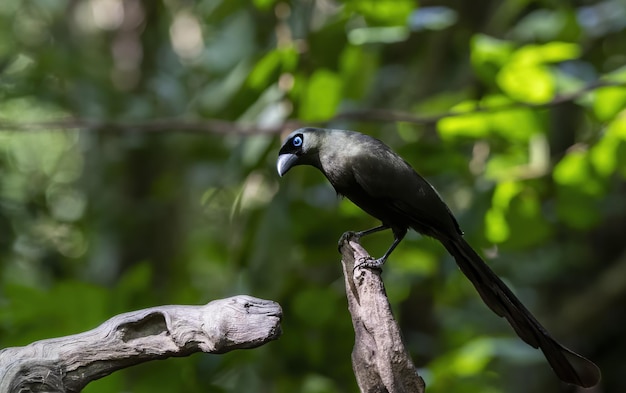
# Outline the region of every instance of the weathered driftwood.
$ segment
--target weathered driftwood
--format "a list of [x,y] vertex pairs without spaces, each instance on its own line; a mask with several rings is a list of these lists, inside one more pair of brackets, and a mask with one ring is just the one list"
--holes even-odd
[[38,341],[24,347],[6,348],[0,352],[0,393],[11,392],[78,392],[90,381],[103,377],[117,370],[151,360],[187,356],[195,352],[222,353],[236,349],[253,348],[275,339],[281,334],[280,323],[282,312],[278,303],[242,295],[214,301],[202,306],[171,305],[144,309],[115,316],[93,330],[75,335]]
[[393,316],[386,294],[379,270],[359,266],[359,261],[371,258],[350,232],[344,234],[339,243],[339,249],[341,253],[349,310],[351,314],[355,333],[355,343],[352,354],[353,369],[361,392],[420,393],[425,392],[425,383],[418,373],[403,343],[400,330]]

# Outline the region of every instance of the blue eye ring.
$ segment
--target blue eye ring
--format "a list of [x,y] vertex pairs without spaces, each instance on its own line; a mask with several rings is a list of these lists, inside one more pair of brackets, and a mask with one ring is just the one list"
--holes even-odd
[[302,136],[298,135],[294,137],[292,141],[292,145],[295,147],[301,147],[303,143],[303,140]]

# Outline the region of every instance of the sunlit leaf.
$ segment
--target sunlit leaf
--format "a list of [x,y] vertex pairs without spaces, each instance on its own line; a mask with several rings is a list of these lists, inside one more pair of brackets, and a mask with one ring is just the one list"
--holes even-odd
[[[537,119],[537,115],[531,109],[522,107],[512,107],[509,109],[494,111],[488,114],[490,128],[503,137],[513,142],[528,142],[534,134],[541,132],[541,128]],[[514,104],[511,99],[502,95],[493,95],[484,98],[481,102],[482,106],[488,108],[498,108]]]
[[277,0],[253,0],[254,5],[261,10],[266,10],[270,8],[276,1]]
[[502,209],[491,208],[485,215],[485,237],[491,242],[497,244],[502,243],[509,239],[510,235],[510,229]]
[[462,114],[441,119],[437,124],[438,131],[442,138],[447,139],[459,137],[481,138],[487,136],[489,132],[488,115],[484,113],[477,112],[473,112],[476,108],[478,104],[474,101],[466,101],[453,107],[450,112],[464,113],[469,112],[468,114]]
[[549,101],[554,97],[555,91],[555,83],[554,78],[547,67],[532,63],[528,64],[512,62],[501,69],[497,76],[497,81],[502,90],[512,98],[516,100],[532,103],[544,103]]
[[502,40],[483,34],[478,34],[472,37],[471,44],[471,59],[472,65],[478,74],[485,80],[491,82],[496,74],[496,71],[506,64],[513,52],[513,44],[509,41]]
[[599,120],[604,121],[610,120],[620,112],[626,110],[626,87],[615,87],[609,86],[596,90],[593,94],[593,109],[595,114]]
[[588,151],[572,151],[565,156],[555,167],[553,173],[554,180],[559,184],[566,186],[572,186],[576,187],[581,191],[589,195],[599,196],[603,193],[604,187],[603,183],[593,171],[589,161]]
[[492,206],[485,216],[485,233],[487,238],[496,244],[506,242],[511,247],[524,247],[541,242],[550,235],[551,231],[541,211],[541,202],[535,190],[522,182],[507,181],[497,185],[492,198]]
[[506,218],[506,212],[508,211],[511,200],[521,192],[523,188],[520,183],[514,182],[504,182],[497,185],[492,198],[492,207],[487,213],[485,217],[485,229],[487,239],[495,243],[501,243],[509,239],[511,230]]
[[454,365],[453,367],[459,375],[473,375],[482,371],[489,362],[494,356],[495,349],[491,339],[475,339],[470,342],[458,350],[452,360]]
[[262,58],[257,62],[249,77],[249,82],[252,88],[259,88],[266,84],[268,79],[272,73],[276,70],[280,63],[280,53],[277,51],[271,51]]
[[520,167],[527,165],[529,161],[528,149],[524,146],[517,149],[510,148],[505,154],[496,153],[491,155],[486,164],[484,174],[486,178],[497,180],[510,180],[521,175],[520,171]]
[[[280,71],[291,71],[297,63],[298,56],[295,50],[291,47],[275,49],[262,57],[256,64],[248,78],[248,82],[252,88],[259,89],[277,80],[276,75],[274,75]],[[270,78],[274,76],[274,81]]]
[[602,79],[607,81],[614,82],[622,83],[626,83],[626,66],[622,66],[604,75]]
[[622,116],[614,120],[607,128],[605,134],[599,142],[590,149],[589,156],[590,163],[598,174],[607,177],[611,175],[618,170],[620,164],[626,166],[626,157],[624,157],[623,150],[626,146],[626,117]]
[[415,7],[415,2],[411,0],[351,0],[346,3],[350,10],[353,10],[361,14],[370,20],[387,25],[406,25],[409,16]]
[[570,60],[576,58],[580,55],[580,49],[577,44],[558,42],[551,42],[541,45],[526,45],[515,51],[507,64],[503,66],[497,76],[497,82],[504,92],[514,99],[534,103],[542,103],[550,101],[556,92],[556,84],[555,79],[546,64]]
[[300,109],[300,119],[307,121],[321,120],[330,118],[335,112],[339,104],[341,96],[342,81],[336,73],[322,69],[317,71],[311,76],[304,92]]
[[512,57],[511,62],[520,64],[521,65],[529,65],[561,62],[574,59],[580,56],[580,48],[578,44],[561,42],[550,42],[542,45],[527,45],[522,47],[515,52]]
[[511,200],[523,190],[523,188],[521,184],[517,182],[504,182],[497,185],[492,198],[492,202],[493,206],[501,209],[506,210],[509,205]]

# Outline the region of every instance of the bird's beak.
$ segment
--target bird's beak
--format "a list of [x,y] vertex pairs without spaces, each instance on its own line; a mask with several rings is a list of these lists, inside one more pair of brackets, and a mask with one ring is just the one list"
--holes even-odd
[[289,153],[285,153],[280,155],[279,156],[277,162],[277,169],[278,173],[281,177],[292,167],[293,167],[298,159],[297,155]]

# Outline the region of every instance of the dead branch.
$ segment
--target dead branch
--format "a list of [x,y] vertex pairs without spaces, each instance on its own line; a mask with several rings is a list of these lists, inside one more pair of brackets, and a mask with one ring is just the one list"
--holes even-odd
[[353,369],[361,392],[374,393],[384,392],[397,393],[424,393],[425,383],[418,373],[404,345],[399,327],[393,316],[379,271],[358,265],[358,261],[372,258],[353,237],[353,233],[347,233],[342,236],[339,244],[342,260],[348,304],[355,332],[355,343],[352,354]]
[[202,306],[173,305],[150,308],[117,315],[92,330],[75,335],[38,341],[26,346],[7,348],[0,351],[0,392],[78,392],[90,382],[108,375],[117,370],[152,360],[186,356],[196,352],[202,352],[218,354],[236,349],[255,348],[279,337],[281,333],[280,324],[282,313],[280,306],[274,302],[242,295],[214,301]]

